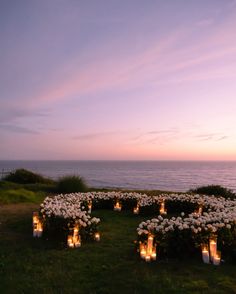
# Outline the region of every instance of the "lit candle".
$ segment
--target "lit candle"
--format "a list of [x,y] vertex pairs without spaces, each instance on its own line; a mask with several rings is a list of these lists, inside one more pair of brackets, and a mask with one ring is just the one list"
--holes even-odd
[[41,237],[43,232],[43,226],[41,221],[39,221],[37,225],[37,237]]
[[210,239],[210,256],[212,263],[215,255],[216,255],[217,249],[217,243],[215,239]]
[[88,212],[91,213],[92,207],[92,203],[91,199],[88,203]]
[[94,238],[96,241],[100,241],[100,233],[98,232],[96,232],[94,236]]
[[151,256],[147,254],[145,257],[146,262],[150,262],[151,260]]
[[120,205],[119,201],[117,201],[114,207],[114,210],[117,211],[121,211],[121,203]]
[[164,215],[167,214],[167,210],[165,208],[165,203],[166,202],[162,201],[160,207],[160,211],[159,209],[160,214]]
[[39,217],[38,212],[33,212],[33,225],[36,223],[38,223]]
[[33,237],[37,237],[38,235],[37,229],[38,225],[39,224],[35,223],[33,225]]
[[74,247],[77,247],[75,248],[81,247],[81,239],[79,234],[74,242]]
[[152,251],[151,258],[152,260],[156,260],[156,247],[154,246]]
[[133,213],[135,214],[139,214],[139,207],[138,204],[135,208],[134,206]]
[[67,243],[68,247],[73,248],[74,247],[73,238],[71,235],[68,235],[67,239]]
[[73,234],[76,236],[77,235],[78,235],[79,230],[79,226],[76,224],[74,228]]
[[33,237],[41,237],[42,235],[43,230],[43,226],[41,220],[40,221],[38,212],[33,212]]
[[140,257],[143,259],[145,259],[146,253],[146,248],[145,244],[141,243],[140,244],[140,250],[139,248],[140,252]]
[[202,258],[203,262],[209,264],[209,252],[207,248],[208,247],[203,247],[202,252]]
[[77,241],[78,239],[78,236],[77,235],[73,235],[72,238],[72,242],[74,246]]
[[151,235],[148,236],[147,251],[147,255],[151,255],[152,254],[153,246],[153,236]]
[[213,264],[216,265],[220,265],[221,258],[221,254],[220,251],[217,251],[217,252],[213,258]]

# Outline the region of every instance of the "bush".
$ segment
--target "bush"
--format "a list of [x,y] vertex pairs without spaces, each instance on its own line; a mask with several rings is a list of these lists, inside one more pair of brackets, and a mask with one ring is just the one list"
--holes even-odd
[[223,187],[219,185],[207,185],[209,186],[205,186],[199,187],[195,189],[191,189],[190,192],[202,194],[208,195],[221,196],[227,198],[235,198],[236,196],[236,194],[234,193],[229,189]]
[[2,179],[2,180],[16,183],[23,184],[31,184],[40,183],[49,184],[53,183],[53,180],[49,179],[25,169],[18,169],[12,172],[11,172]]
[[84,192],[88,190],[88,188],[83,178],[79,176],[66,176],[59,179],[57,187],[57,191],[60,193],[69,193],[80,192]]

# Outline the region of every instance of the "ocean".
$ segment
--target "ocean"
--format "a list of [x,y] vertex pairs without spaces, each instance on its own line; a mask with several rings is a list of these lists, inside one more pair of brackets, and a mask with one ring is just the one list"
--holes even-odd
[[65,175],[79,175],[83,177],[89,186],[100,188],[115,188],[160,190],[184,192],[196,187],[205,185],[216,184],[221,185],[236,192],[236,161],[0,161],[0,177],[13,170],[19,168],[25,168],[51,178],[56,179]]

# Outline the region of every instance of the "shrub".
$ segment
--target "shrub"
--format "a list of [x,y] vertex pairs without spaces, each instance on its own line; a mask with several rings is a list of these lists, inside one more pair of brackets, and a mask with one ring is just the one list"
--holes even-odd
[[7,181],[22,184],[29,184],[42,183],[46,184],[53,183],[53,180],[49,179],[25,169],[18,169],[12,172],[11,172],[2,179],[5,181]]
[[61,178],[60,178],[58,182],[57,189],[59,193],[67,193],[80,192],[84,192],[88,190],[88,188],[83,178],[79,176],[65,176]]
[[208,195],[221,196],[227,198],[235,198],[236,196],[236,194],[232,192],[232,190],[225,188],[219,185],[207,185],[209,186],[205,186],[199,187],[195,189],[191,189],[190,192],[202,194]]

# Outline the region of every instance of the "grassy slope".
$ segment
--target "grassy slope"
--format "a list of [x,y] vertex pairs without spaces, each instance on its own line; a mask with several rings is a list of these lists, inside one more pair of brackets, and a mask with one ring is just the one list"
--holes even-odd
[[0,204],[21,203],[25,202],[26,203],[40,203],[44,199],[47,194],[55,189],[54,185],[52,184],[20,184],[8,182],[0,181]]
[[82,244],[81,248],[73,250],[65,249],[61,243],[56,243],[51,240],[33,239],[31,235],[31,212],[39,207],[35,204],[11,204],[0,206],[0,293],[78,293],[181,293],[236,293],[236,276],[235,265],[226,264],[219,267],[204,264],[199,260],[178,261],[178,260],[165,261],[148,264],[140,260],[134,250],[133,241],[136,237],[135,228],[143,218],[139,216],[134,216],[129,212],[95,211],[94,214],[102,219],[100,229],[102,236],[101,242]]

